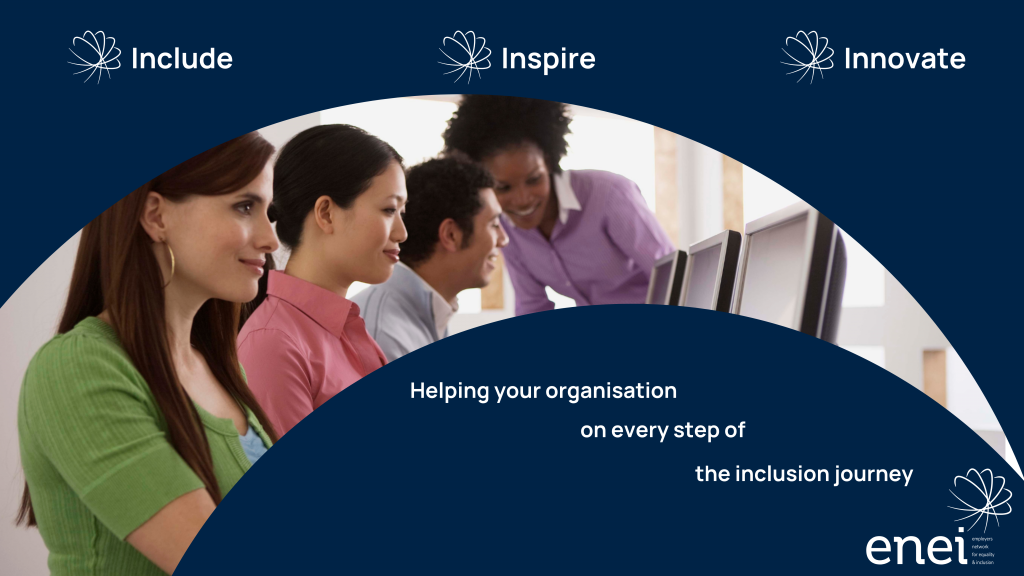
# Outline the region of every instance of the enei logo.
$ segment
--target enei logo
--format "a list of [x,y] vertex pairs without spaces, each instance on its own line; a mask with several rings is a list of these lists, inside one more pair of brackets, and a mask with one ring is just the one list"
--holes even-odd
[[[968,512],[966,516],[958,517],[954,522],[973,521],[966,531],[974,529],[984,517],[986,522],[980,526],[984,534],[988,530],[990,518],[998,526],[1000,517],[1009,515],[1013,510],[1009,503],[1013,492],[1005,487],[1005,477],[994,475],[991,469],[979,470],[972,468],[964,475],[958,475],[953,480],[953,487],[949,490],[957,502],[946,507],[961,513]],[[956,543],[955,556],[953,543],[946,536],[936,536],[927,543],[927,558],[932,564],[947,565],[955,559],[960,565],[993,565],[994,554],[990,548],[993,538],[984,536],[972,538],[971,557],[970,562],[965,553],[964,536],[955,536],[952,541]],[[865,550],[868,560],[874,565],[884,565],[892,561],[894,551],[897,565],[903,565],[905,552],[916,564],[922,565],[926,563],[923,542],[917,536],[893,537],[891,542],[886,536],[875,536],[868,541]],[[965,526],[958,526],[958,534],[964,534]],[[909,546],[911,551],[904,551]]]
[[[95,76],[98,84],[106,72],[107,79],[112,78],[110,71],[121,68],[120,56],[122,55],[121,49],[115,46],[117,40],[112,36],[108,36],[102,31],[93,32],[88,30],[81,35],[73,38],[70,50],[74,59],[67,62],[76,67],[75,75],[86,73],[85,83]],[[230,69],[233,63],[232,54],[223,51],[219,53],[212,47],[206,52],[184,52],[177,46],[172,52],[140,52],[138,48],[132,47],[132,69],[163,69]]]
[[[948,53],[941,46],[937,52],[894,52],[887,54],[883,52],[853,52],[848,46],[845,50],[845,69],[876,70],[919,69],[923,70],[950,69],[961,70],[967,65],[965,55],[960,52]],[[780,63],[788,67],[786,75],[800,74],[796,81],[800,82],[809,75],[809,84],[813,84],[816,75],[823,79],[823,71],[832,69],[834,50],[828,46],[828,38],[815,31],[806,32],[801,30],[785,39],[782,50],[786,57]],[[949,56],[948,65],[945,57]]]

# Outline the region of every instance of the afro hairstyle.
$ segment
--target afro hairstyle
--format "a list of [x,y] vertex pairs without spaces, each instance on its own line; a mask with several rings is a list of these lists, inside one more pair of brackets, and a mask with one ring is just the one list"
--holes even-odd
[[478,95],[464,95],[458,108],[451,118],[443,135],[446,152],[460,151],[478,162],[493,154],[528,141],[537,145],[543,153],[549,171],[555,174],[562,172],[558,162],[567,154],[566,135],[570,133],[569,125],[571,120],[566,104],[543,100],[506,96]]

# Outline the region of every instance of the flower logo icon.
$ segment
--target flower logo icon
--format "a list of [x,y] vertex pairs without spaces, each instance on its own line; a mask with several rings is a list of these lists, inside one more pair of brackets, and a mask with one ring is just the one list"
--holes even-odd
[[[489,57],[493,51],[485,47],[485,37],[478,37],[472,30],[465,33],[458,31],[444,38],[440,50],[450,62],[438,61],[443,65],[454,68],[444,75],[460,72],[459,76],[455,79],[456,83],[468,70],[467,85],[471,80],[472,74],[475,70],[480,78],[480,70],[490,68]],[[460,58],[453,57],[446,52],[446,47]],[[447,46],[447,40],[452,40],[455,46]]]
[[[954,480],[954,487],[960,491],[961,495],[949,490],[965,508],[954,506],[947,506],[954,510],[970,512],[970,514],[956,520],[957,522],[977,516],[974,522],[968,530],[972,529],[984,516],[986,520],[984,529],[986,533],[989,517],[993,517],[998,527],[1000,516],[1009,515],[1012,509],[1008,502],[1012,496],[1012,492],[1005,488],[1005,478],[1001,476],[994,476],[990,469],[986,469],[980,472],[972,468],[963,476],[956,476]],[[999,484],[998,491],[995,487],[997,480]],[[987,483],[984,476],[986,472],[988,477]]]
[[[120,63],[118,59],[121,53],[120,49],[115,47],[115,37],[107,37],[103,31],[94,32],[88,31],[73,39],[73,46],[69,49],[79,62],[68,61],[68,63],[83,68],[73,75],[89,72],[89,74],[83,82],[87,82],[98,71],[97,82],[98,84],[105,70],[110,78],[110,70],[120,68]],[[79,54],[76,49],[86,56],[85,57]],[[80,40],[83,44],[79,45]]]
[[[808,33],[800,31],[794,36],[787,37],[785,43],[787,47],[797,53],[799,58],[793,55],[784,47],[783,51],[793,62],[783,61],[780,63],[797,68],[786,75],[793,74],[803,71],[797,82],[800,82],[809,71],[811,75],[811,84],[816,71],[823,78],[823,70],[830,69],[834,66],[831,60],[834,50],[828,47],[828,37],[820,36],[815,30]],[[791,40],[795,43],[790,45]]]

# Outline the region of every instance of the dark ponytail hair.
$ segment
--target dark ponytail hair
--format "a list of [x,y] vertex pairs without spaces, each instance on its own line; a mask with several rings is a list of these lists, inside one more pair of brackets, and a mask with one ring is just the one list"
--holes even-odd
[[[304,222],[319,197],[327,195],[342,209],[350,208],[356,198],[369,188],[373,179],[384,172],[393,161],[402,164],[403,159],[391,145],[361,129],[350,125],[333,124],[314,127],[297,134],[282,148],[274,167],[274,199],[268,213],[270,220],[276,223],[277,235],[282,244],[293,251],[300,246]],[[243,308],[243,323],[265,298],[269,272],[260,279],[257,298]],[[273,259],[268,254],[266,270],[274,269]]]
[[[228,194],[243,188],[260,174],[274,153],[274,147],[255,131],[227,142],[179,164],[127,195],[83,228],[67,300],[57,333],[67,333],[83,319],[107,311],[120,343],[149,387],[166,422],[168,440],[201,481],[217,505],[223,497],[215,474],[209,443],[195,406],[181,385],[174,366],[167,337],[163,276],[151,247],[152,241],[139,223],[149,192],[154,190],[175,203],[193,195],[212,196]],[[210,298],[198,311],[192,323],[191,344],[203,355],[214,376],[231,395],[250,408],[274,443],[278,438],[273,427],[249,389],[239,366],[236,343],[240,304]],[[36,523],[27,482],[16,521],[33,527]]]

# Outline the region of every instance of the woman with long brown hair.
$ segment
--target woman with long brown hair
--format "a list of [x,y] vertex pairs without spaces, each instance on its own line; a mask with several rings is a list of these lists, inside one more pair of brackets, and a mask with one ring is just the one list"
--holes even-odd
[[37,526],[50,552],[48,563],[52,574],[156,574],[173,572],[189,544],[225,494],[277,437],[248,387],[235,350],[240,304],[255,298],[267,255],[279,245],[266,213],[272,198],[272,145],[254,132],[213,148],[163,173],[111,207],[83,228],[67,304],[56,336],[39,350],[26,371],[19,402],[19,440],[27,484],[18,521]]

